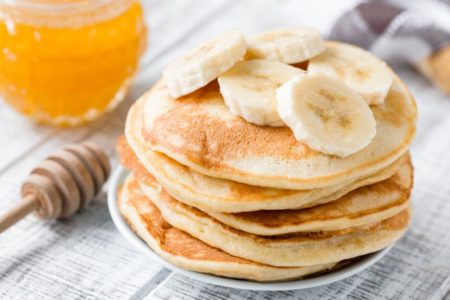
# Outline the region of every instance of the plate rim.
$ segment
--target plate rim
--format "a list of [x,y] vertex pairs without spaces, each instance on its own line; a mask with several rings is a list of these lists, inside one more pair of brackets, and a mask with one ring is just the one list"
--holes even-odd
[[209,274],[186,270],[176,266],[162,258],[156,253],[138,236],[132,230],[123,218],[119,211],[117,197],[119,188],[124,181],[126,177],[130,172],[123,167],[119,165],[113,172],[108,184],[107,193],[107,197],[108,209],[114,224],[122,236],[141,252],[175,273],[181,274],[187,277],[207,283],[232,288],[247,290],[270,291],[278,291],[297,290],[311,288],[329,284],[345,279],[363,271],[377,262],[391,250],[393,244],[375,253],[369,254],[365,257],[342,268],[325,274],[309,278],[277,282],[255,282],[242,279],[237,279],[227,278]]

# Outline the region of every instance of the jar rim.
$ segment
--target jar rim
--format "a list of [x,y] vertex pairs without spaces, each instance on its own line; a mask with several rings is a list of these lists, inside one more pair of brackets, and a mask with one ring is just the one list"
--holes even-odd
[[20,8],[36,11],[42,11],[63,12],[74,9],[91,9],[107,5],[113,3],[127,2],[127,0],[98,0],[94,1],[88,0],[59,0],[61,1],[50,0],[0,0],[0,5],[5,5],[9,7]]
[[138,0],[46,0],[0,0],[0,19],[11,19],[15,21],[36,26],[59,27],[78,27],[98,23],[102,21],[110,19],[122,13],[128,9],[132,3],[140,1]]

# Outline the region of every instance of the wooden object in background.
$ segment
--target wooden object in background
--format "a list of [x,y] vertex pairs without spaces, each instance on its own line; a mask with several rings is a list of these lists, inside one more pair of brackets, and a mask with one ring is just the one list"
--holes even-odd
[[437,51],[422,61],[417,64],[418,68],[437,86],[443,91],[448,94],[450,94],[450,45]]
[[68,217],[80,209],[86,206],[100,191],[109,176],[111,169],[108,157],[104,152],[94,144],[87,142],[71,145],[56,153],[51,155],[34,169],[23,184],[21,190],[22,200],[3,216],[0,216],[0,233],[8,228],[32,212],[35,212],[41,219],[52,219]]

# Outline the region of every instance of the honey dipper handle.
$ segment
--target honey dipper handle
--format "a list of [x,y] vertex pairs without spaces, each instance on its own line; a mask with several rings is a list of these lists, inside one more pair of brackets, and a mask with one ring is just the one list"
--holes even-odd
[[0,217],[0,233],[1,233],[22,219],[30,213],[36,210],[40,205],[39,201],[35,195],[30,194],[25,197],[10,210],[5,214]]

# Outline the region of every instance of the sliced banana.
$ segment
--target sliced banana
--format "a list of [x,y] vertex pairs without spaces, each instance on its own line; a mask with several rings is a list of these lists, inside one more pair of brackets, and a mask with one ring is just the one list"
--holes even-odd
[[296,76],[304,73],[304,71],[280,62],[263,60],[252,60],[248,61],[241,61],[225,73],[218,77],[221,92],[225,103],[233,114],[240,116],[249,122],[262,126],[266,125],[275,127],[286,126],[278,115],[277,109],[276,94],[277,88],[287,81]]
[[362,95],[369,105],[373,105],[382,104],[388,93],[393,81],[392,75],[387,66],[384,62],[380,60],[370,53],[360,48],[351,45],[330,43],[327,47],[326,51],[320,55],[313,58],[309,61],[308,70],[309,73],[323,73],[342,80],[350,87]]
[[247,40],[248,48],[246,59],[261,59],[279,61],[289,64],[298,63],[309,59],[319,54],[325,50],[326,46],[319,33],[317,30],[309,28],[293,28],[289,29],[281,29],[263,33],[249,37]]
[[224,33],[201,45],[186,55],[180,58],[166,67],[163,73],[164,79],[168,87],[171,96],[175,98],[188,94],[200,88],[205,86],[210,82],[229,69],[245,55],[247,47],[243,34],[236,30],[232,30]]
[[280,87],[277,91],[278,114],[281,118],[293,132],[296,139],[307,144],[312,149],[328,154],[344,157],[348,156],[366,147],[376,135],[376,123],[370,108],[361,95],[354,91],[341,81],[323,74],[304,74],[295,77]]

